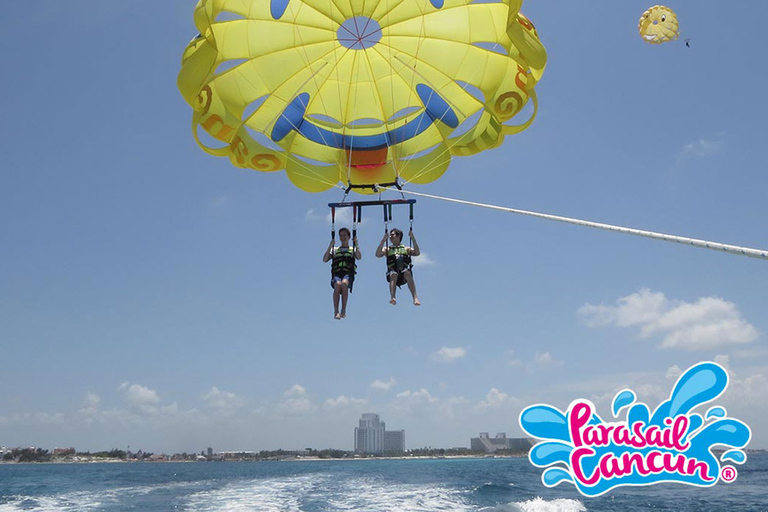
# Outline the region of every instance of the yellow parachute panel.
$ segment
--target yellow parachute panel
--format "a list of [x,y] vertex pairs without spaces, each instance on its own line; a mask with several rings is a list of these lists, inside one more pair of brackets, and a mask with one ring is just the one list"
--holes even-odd
[[[546,66],[546,52],[531,21],[519,12],[523,0],[478,1],[466,0],[234,0],[199,0],[193,19],[200,34],[184,49],[178,81],[180,92],[193,109],[193,132],[202,148],[215,155],[228,157],[235,166],[262,171],[284,170],[291,181],[302,190],[319,192],[340,184],[366,186],[397,181],[428,183],[442,176],[454,155],[469,155],[498,146],[506,136],[528,128],[537,110],[534,89]],[[520,121],[522,109],[533,100],[533,114]],[[199,137],[202,130],[207,133],[210,146]]]
[[655,5],[644,12],[639,21],[638,28],[639,34],[647,43],[654,44],[660,44],[678,39],[679,33],[678,19],[674,11],[668,7],[659,5]]

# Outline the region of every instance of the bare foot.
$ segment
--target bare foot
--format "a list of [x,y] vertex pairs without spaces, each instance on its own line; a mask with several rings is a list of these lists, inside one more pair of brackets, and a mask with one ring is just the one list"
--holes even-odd
[[346,318],[346,313],[343,311],[342,311],[339,316],[340,316],[341,320],[342,319]]
[[416,306],[420,306],[421,304],[421,303],[418,298],[414,298],[413,304]]
[[340,314],[338,313],[337,313],[333,316],[335,317],[333,318],[338,320],[342,318]]
[[393,298],[390,300],[390,304],[392,305],[396,305],[396,300],[397,299]]

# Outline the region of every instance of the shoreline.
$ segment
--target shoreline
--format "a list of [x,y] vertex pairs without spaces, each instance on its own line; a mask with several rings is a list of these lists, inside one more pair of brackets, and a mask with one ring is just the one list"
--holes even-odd
[[105,464],[132,463],[136,464],[189,463],[200,464],[204,463],[251,462],[297,462],[364,461],[389,460],[429,460],[452,459],[502,459],[527,457],[527,454],[518,454],[492,455],[457,455],[435,456],[405,456],[359,457],[327,458],[297,456],[272,459],[215,459],[202,461],[188,460],[138,460],[106,459],[72,460],[30,461],[19,462],[13,461],[0,461],[0,465],[38,465],[47,464],[52,465],[75,464]]

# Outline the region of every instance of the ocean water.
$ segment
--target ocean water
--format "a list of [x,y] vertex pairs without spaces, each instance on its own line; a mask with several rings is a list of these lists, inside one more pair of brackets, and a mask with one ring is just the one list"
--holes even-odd
[[230,511],[287,512],[354,511],[377,512],[492,512],[673,511],[677,512],[742,511],[768,512],[768,455],[750,455],[735,482],[702,489],[670,484],[639,488],[621,488],[597,498],[582,497],[570,483],[549,489],[540,482],[541,469],[534,468],[526,458],[510,458],[249,462],[66,464],[34,464],[0,465],[0,512],[19,511]]

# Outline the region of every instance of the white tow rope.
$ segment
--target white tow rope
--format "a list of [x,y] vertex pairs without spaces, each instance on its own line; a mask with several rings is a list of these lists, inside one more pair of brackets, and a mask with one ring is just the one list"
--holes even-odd
[[486,208],[562,222],[650,238],[730,253],[755,258],[768,260],[768,251],[691,238],[672,235],[624,227],[566,217],[486,204],[470,201],[456,199],[405,190],[398,190],[397,192],[450,202]]

